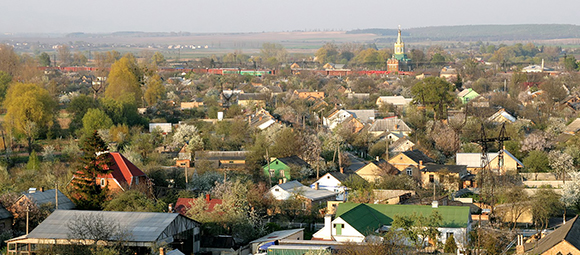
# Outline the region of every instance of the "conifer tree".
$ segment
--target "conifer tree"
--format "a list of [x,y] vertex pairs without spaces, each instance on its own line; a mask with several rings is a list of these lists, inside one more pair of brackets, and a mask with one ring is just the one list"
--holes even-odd
[[107,187],[102,187],[97,182],[98,176],[102,176],[111,172],[110,166],[113,163],[107,151],[107,145],[98,134],[96,130],[91,136],[89,136],[84,140],[82,148],[83,154],[81,161],[82,163],[80,169],[77,171],[73,180],[74,194],[75,203],[79,209],[87,209],[89,210],[102,209],[102,205],[107,196]]

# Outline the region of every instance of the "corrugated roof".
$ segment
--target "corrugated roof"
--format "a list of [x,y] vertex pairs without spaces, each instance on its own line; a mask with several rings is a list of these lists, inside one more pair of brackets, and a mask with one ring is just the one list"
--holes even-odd
[[[122,231],[128,231],[128,237],[129,241],[140,242],[153,242],[158,240],[162,233],[171,226],[179,217],[182,220],[198,223],[186,217],[182,216],[177,213],[130,212],[100,211],[57,210],[50,215],[38,226],[28,234],[27,238],[50,239],[70,239],[69,222],[79,217],[101,217],[109,221],[115,222]],[[169,230],[171,235],[178,234],[174,231],[179,231],[180,229]],[[188,229],[181,229],[182,232]],[[179,227],[184,227],[182,223]]]
[[376,115],[375,110],[345,110],[349,113],[355,118],[364,123],[370,122],[374,120]]
[[387,118],[385,119],[378,119],[373,122],[369,129],[369,132],[380,132],[391,131],[410,132],[412,131],[404,121],[398,118]]
[[[47,190],[43,192],[27,193],[23,195],[29,198],[33,202],[40,206],[49,203],[56,204],[56,194],[55,189],[50,189],[52,190]],[[63,210],[69,210],[75,208],[75,204],[66,196],[59,190],[58,193],[58,209]]]
[[250,242],[251,243],[258,243],[283,239],[289,236],[293,235],[302,231],[304,231],[304,227],[299,229],[295,229],[276,231],[271,233],[267,235],[255,240]]
[[438,211],[442,218],[442,223],[440,227],[455,228],[466,228],[470,221],[470,208],[467,206],[440,206],[437,208],[432,208],[432,206],[416,205],[399,205],[377,204],[342,203],[337,206],[336,217],[340,217],[362,234],[367,234],[374,231],[384,225],[389,226],[392,222],[395,215],[410,215],[416,213],[428,217],[434,210]]
[[248,153],[248,151],[196,151],[195,154],[195,160],[197,161],[202,159],[209,160],[245,160]]

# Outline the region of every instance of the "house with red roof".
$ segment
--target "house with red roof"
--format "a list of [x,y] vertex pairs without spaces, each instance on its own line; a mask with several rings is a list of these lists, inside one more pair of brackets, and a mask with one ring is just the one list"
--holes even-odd
[[[107,168],[112,170],[109,174],[97,176],[96,181],[102,188],[107,188],[112,192],[124,191],[140,184],[144,184],[150,182],[150,180],[145,173],[136,166],[121,154],[118,152],[111,152],[107,154],[111,159],[112,164]],[[73,178],[77,178],[77,176],[73,176]]]
[[[194,205],[197,199],[193,198],[178,198],[178,199],[175,206],[175,211],[180,214],[186,216],[186,212]],[[210,195],[211,194],[206,194],[205,201],[208,207],[204,210],[209,213],[213,212],[215,209],[216,205],[220,205],[224,202],[223,201],[222,199],[212,199]],[[224,212],[220,212],[221,215]]]

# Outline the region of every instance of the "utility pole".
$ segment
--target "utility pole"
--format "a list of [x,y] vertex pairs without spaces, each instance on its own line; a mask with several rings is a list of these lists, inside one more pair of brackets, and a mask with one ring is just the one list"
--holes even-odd
[[58,184],[56,181],[55,186],[56,186],[55,193],[55,210],[58,210]]
[[27,205],[26,214],[26,235],[30,234],[29,233],[29,210],[30,212],[29,207],[31,206]]
[[385,155],[385,160],[388,161],[389,159],[389,143],[388,134],[385,138],[386,142]]

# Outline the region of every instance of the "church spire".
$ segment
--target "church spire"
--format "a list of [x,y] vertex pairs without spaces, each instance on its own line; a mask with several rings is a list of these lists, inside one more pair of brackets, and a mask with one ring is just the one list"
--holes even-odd
[[398,29],[398,37],[396,42],[398,43],[396,44],[400,44],[403,43],[401,35],[401,27],[399,24]]
[[398,33],[398,37],[396,42],[394,45],[394,51],[395,55],[399,55],[404,54],[405,50],[404,47],[404,43],[402,40],[400,24],[399,26]]

